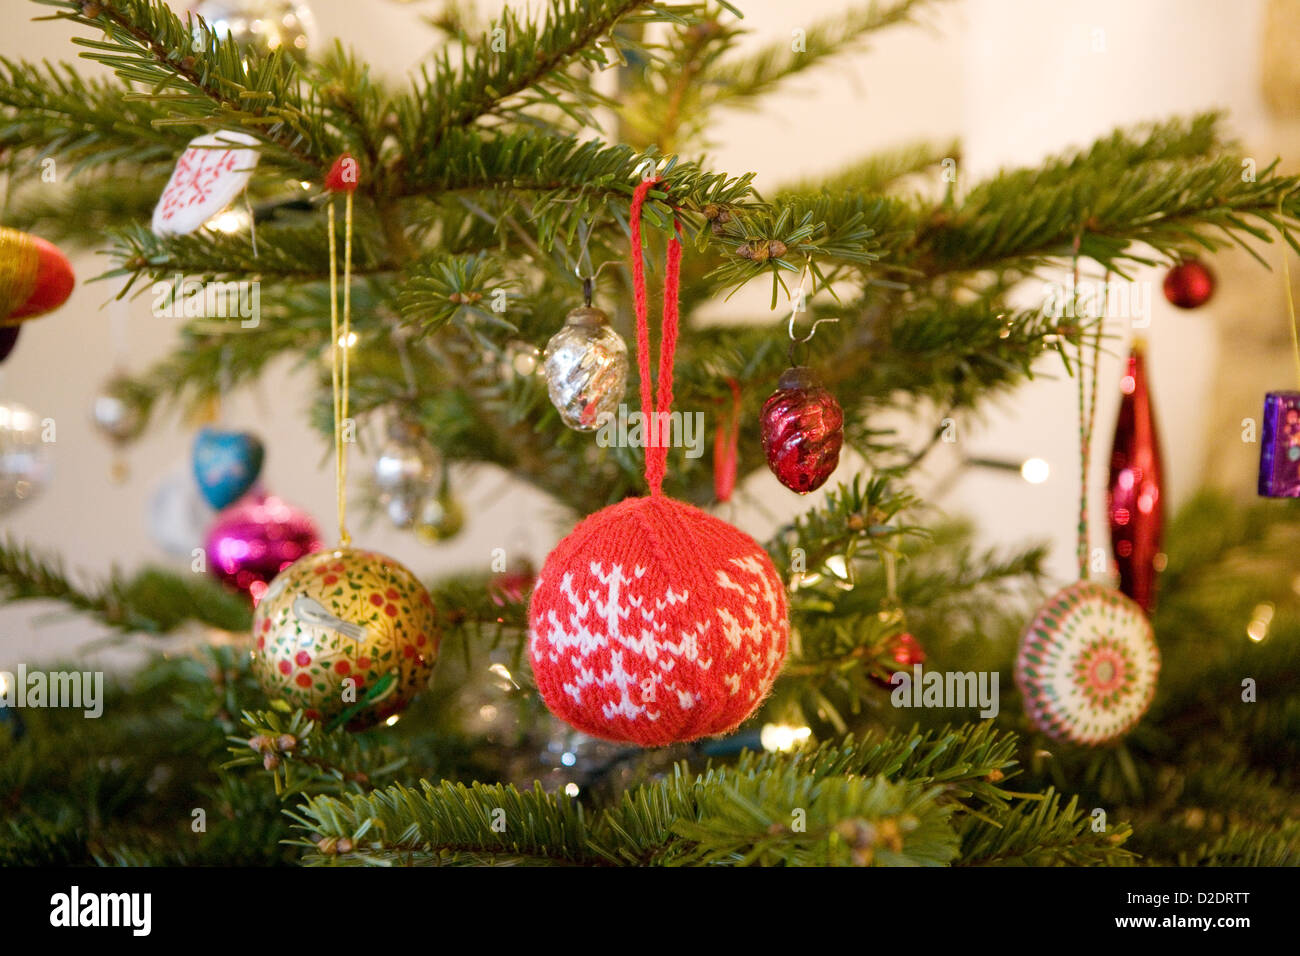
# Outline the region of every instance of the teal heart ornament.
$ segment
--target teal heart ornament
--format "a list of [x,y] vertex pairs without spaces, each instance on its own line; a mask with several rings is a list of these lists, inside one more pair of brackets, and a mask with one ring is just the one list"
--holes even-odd
[[220,510],[240,499],[257,480],[264,460],[264,448],[260,440],[250,433],[203,427],[196,438],[193,449],[193,469],[198,486],[208,503],[215,509]]

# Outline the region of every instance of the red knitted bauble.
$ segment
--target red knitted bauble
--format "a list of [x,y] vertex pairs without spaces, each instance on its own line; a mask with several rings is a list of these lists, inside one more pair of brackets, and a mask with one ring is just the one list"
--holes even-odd
[[545,562],[530,603],[530,654],[537,685],[550,710],[579,730],[604,739],[654,746],[726,733],[750,716],[769,692],[786,653],[790,627],[784,585],[767,555],[752,538],[730,525],[688,504],[659,495],[622,501],[590,516],[557,545]]

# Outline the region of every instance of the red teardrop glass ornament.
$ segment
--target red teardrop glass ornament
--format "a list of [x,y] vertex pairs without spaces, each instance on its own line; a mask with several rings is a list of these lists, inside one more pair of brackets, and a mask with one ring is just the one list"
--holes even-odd
[[788,370],[779,378],[777,390],[765,402],[761,415],[761,438],[769,467],[783,485],[800,494],[807,494],[822,486],[837,466],[843,439],[843,412],[836,398],[817,382],[808,368],[796,367]]
[[1156,604],[1156,579],[1165,559],[1161,551],[1164,517],[1161,458],[1143,348],[1135,344],[1131,351],[1121,383],[1122,396],[1111,455],[1107,510],[1114,558],[1120,575],[1120,590],[1137,603],[1149,614]]

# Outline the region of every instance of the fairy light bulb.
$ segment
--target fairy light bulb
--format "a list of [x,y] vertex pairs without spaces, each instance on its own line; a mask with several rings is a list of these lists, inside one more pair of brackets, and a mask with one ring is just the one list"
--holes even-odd
[[1034,457],[1026,460],[1022,465],[1020,470],[1022,478],[1030,484],[1041,484],[1047,481],[1050,476],[1050,466],[1044,459]]
[[760,742],[764,749],[771,752],[787,752],[792,750],[811,736],[811,728],[804,726],[798,726],[779,724],[765,724],[760,732]]

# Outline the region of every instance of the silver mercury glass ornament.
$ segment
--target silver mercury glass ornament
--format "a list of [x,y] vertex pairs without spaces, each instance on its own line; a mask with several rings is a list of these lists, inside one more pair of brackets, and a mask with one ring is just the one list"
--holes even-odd
[[114,445],[121,446],[131,443],[142,434],[145,424],[143,412],[130,395],[130,379],[119,373],[112,376],[95,396],[92,405],[92,419],[97,430]]
[[374,481],[380,499],[390,520],[396,527],[407,528],[414,524],[422,502],[435,491],[435,479],[439,461],[437,452],[423,436],[418,426],[408,421],[396,419],[389,423],[387,441],[374,465]]
[[544,354],[544,367],[550,399],[566,426],[579,431],[595,431],[605,414],[615,414],[626,392],[628,373],[628,349],[622,337],[611,328],[607,314],[588,304],[570,311],[563,328],[548,341]]

